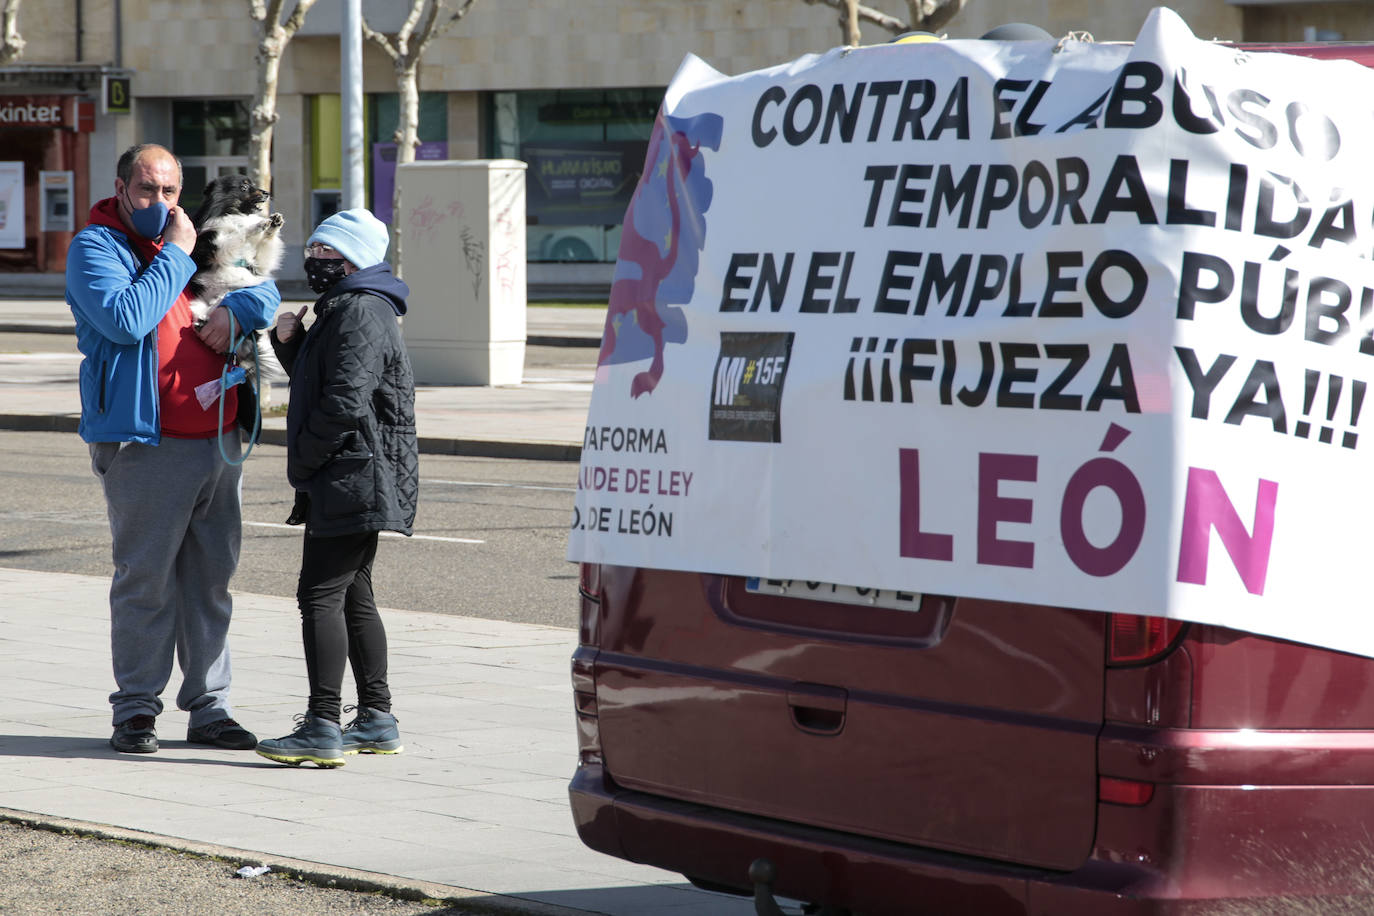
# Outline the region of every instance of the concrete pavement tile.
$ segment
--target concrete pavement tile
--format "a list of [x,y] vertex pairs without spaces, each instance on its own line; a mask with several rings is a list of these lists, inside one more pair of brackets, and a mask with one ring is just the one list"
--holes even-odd
[[[332,792],[302,791],[298,785],[281,798],[232,805],[233,809],[238,813],[290,821],[301,824],[309,824],[340,816],[341,810],[361,823],[385,816],[394,809],[388,806],[364,801],[352,797],[338,780],[333,780]],[[335,773],[325,773],[323,778],[332,778]]]
[[571,753],[566,753],[550,750],[536,750],[519,753],[504,752],[475,756],[472,761],[487,766],[507,769],[517,772],[554,778],[562,777],[570,778],[576,763],[576,739],[575,735],[568,738]]
[[[533,670],[513,664],[501,665],[497,664],[469,663],[466,667],[473,669],[466,673],[473,679],[483,685],[509,685],[529,689],[542,685],[555,686],[566,686],[571,695],[571,687],[567,668],[557,672]],[[571,646],[567,653],[570,658],[573,650]]]
[[[549,834],[545,832],[472,821],[455,820],[436,841],[451,847],[469,848],[490,856],[521,860],[552,861],[567,864],[576,854],[576,850],[571,849],[566,836]],[[600,854],[587,850],[593,856]]]
[[513,827],[561,836],[574,836],[572,817],[566,803],[555,804],[492,794],[473,790],[465,797],[450,795],[443,798],[427,799],[420,803],[430,812],[451,815],[482,823],[508,828]]
[[95,789],[67,784],[54,784],[50,789],[35,788],[21,791],[0,793],[0,805],[24,811],[52,813],[65,818],[126,827],[158,833],[160,820],[194,817],[199,806],[188,806],[174,802],[159,801],[151,803],[145,798],[117,791]]
[[428,846],[447,849],[462,848],[479,853],[488,852],[479,846],[467,844],[464,840],[471,836],[460,829],[474,822],[458,816],[421,810],[400,809],[392,805],[358,818],[350,809],[352,799],[340,799],[332,815],[304,820],[305,825],[342,834],[363,833],[370,840],[374,838],[390,839],[406,843],[422,842]]
[[565,676],[566,683],[550,689],[518,684],[498,684],[475,682],[463,685],[449,685],[435,684],[426,688],[428,694],[494,702],[504,705],[550,708],[561,702],[565,704],[571,715],[573,698],[570,678]]
[[428,780],[423,773],[408,773],[382,768],[367,773],[353,772],[364,768],[363,755],[349,758],[350,782],[347,791],[350,797],[357,795],[389,804],[408,810],[416,808],[421,802],[461,792],[461,788]]
[[597,878],[584,872],[565,869],[546,863],[533,863],[522,860],[500,858],[493,860],[455,862],[449,865],[430,868],[416,868],[414,877],[467,887],[477,887],[494,892],[524,897],[564,890],[574,890],[587,887],[589,880],[595,882]]
[[98,716],[101,723],[109,721],[108,708],[94,712],[84,701],[90,698],[82,695],[83,691],[67,689],[61,686],[25,678],[19,675],[12,676],[6,672],[6,697],[3,716],[0,720],[0,731],[17,724],[25,725],[19,732],[27,734],[33,729],[59,730],[72,727],[67,723],[80,722]]
[[[318,827],[306,834],[294,836],[292,842],[293,856],[354,868],[421,879],[421,871],[447,875],[456,870],[449,864],[459,858],[474,869],[500,867],[501,860],[487,856],[476,850],[451,850],[426,842],[404,842],[383,837],[375,837],[365,829],[356,829],[346,832]],[[469,883],[454,880],[451,876],[432,879],[443,883],[487,891],[500,892],[487,886],[487,882]]]
[[20,730],[12,723],[0,724],[0,767],[7,762],[17,765],[35,766],[37,761],[105,759],[114,757],[115,753],[108,743],[110,728],[107,715],[99,737],[82,729],[55,727],[39,724]]
[[[54,787],[53,781],[7,772],[0,762],[0,785],[5,786],[0,792],[0,800],[7,794],[23,792],[33,790],[47,790]],[[1,801],[0,807],[12,807]]]
[[568,778],[541,778],[540,779],[494,784],[486,787],[485,791],[500,795],[509,795],[530,800],[559,805],[567,804],[568,798]]
[[255,809],[271,810],[271,806],[284,804],[297,794],[286,788],[236,779],[231,775],[236,768],[222,766],[215,760],[217,772],[212,778],[200,768],[189,768],[184,772],[162,772],[154,780],[141,776],[114,784],[108,771],[98,769],[66,779],[68,783],[93,789],[111,791],[152,800],[183,803],[198,809],[211,803],[223,810],[254,814],[260,813]]
[[528,774],[504,768],[492,767],[465,760],[456,761],[448,760],[419,774],[395,777],[419,784],[427,784],[447,790],[440,794],[432,794],[429,800],[446,798],[462,793],[451,790],[473,790],[500,783],[525,781],[530,778]]
[[478,728],[498,726],[508,726],[557,731],[566,731],[574,719],[574,713],[570,703],[565,706],[561,699],[544,707],[521,706],[510,704],[498,704],[485,701],[445,697],[441,700],[449,711],[449,717],[464,723],[466,728]]
[[[451,739],[459,749],[470,754],[481,754],[547,747],[550,740],[556,740],[557,731],[538,729],[520,725],[509,726],[499,725],[481,727],[469,725]],[[416,734],[424,734],[417,729]]]

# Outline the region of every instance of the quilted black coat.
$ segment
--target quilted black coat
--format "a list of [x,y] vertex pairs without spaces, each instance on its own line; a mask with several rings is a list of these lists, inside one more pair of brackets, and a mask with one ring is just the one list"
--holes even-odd
[[383,264],[353,272],[321,297],[314,306],[315,319],[306,332],[283,344],[272,335],[273,347],[291,379],[287,423],[287,474],[291,485],[308,496],[307,533],[318,538],[385,529],[411,535],[418,497],[418,446],[415,422],[413,373],[396,318],[405,313],[408,287]]

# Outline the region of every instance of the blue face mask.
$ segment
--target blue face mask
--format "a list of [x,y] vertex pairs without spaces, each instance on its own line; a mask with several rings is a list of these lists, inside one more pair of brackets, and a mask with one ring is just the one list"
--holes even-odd
[[132,202],[126,195],[131,211],[131,219],[132,225],[136,232],[143,237],[150,240],[158,238],[162,233],[169,219],[169,208],[159,200],[148,207],[139,209],[133,207]]

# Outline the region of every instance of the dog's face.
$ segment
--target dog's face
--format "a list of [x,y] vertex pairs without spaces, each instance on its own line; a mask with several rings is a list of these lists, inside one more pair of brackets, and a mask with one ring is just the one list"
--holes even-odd
[[269,193],[256,185],[245,175],[226,175],[213,180],[205,187],[202,204],[192,216],[192,222],[199,231],[209,220],[232,214],[253,215],[266,215]]

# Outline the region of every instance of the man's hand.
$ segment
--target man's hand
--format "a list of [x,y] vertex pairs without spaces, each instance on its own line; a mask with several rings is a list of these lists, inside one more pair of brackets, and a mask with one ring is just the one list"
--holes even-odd
[[308,310],[309,306],[303,306],[298,313],[284,312],[278,317],[275,329],[277,339],[282,343],[288,343],[303,327],[303,319]]
[[193,224],[183,208],[179,206],[172,206],[169,211],[169,218],[163,232],[164,244],[173,244],[183,249],[186,254],[190,255],[194,247],[197,235]]
[[[205,322],[196,332],[203,343],[217,353],[224,353],[229,349],[231,334],[231,321],[233,317],[229,309],[223,306],[219,306],[211,310]],[[233,325],[237,325],[236,319]]]

